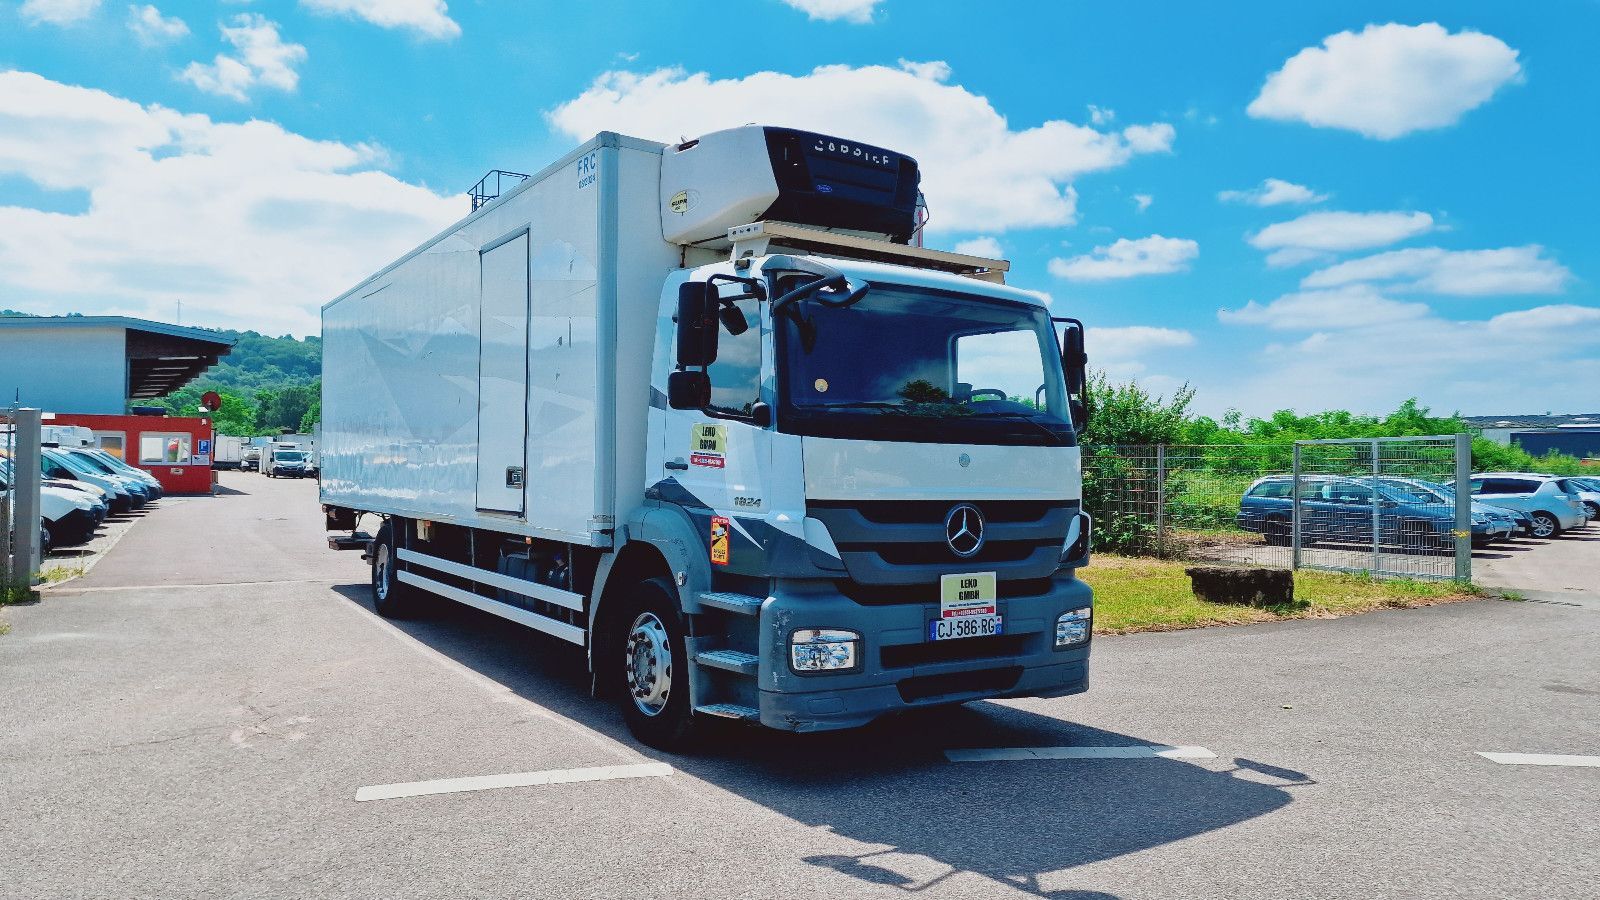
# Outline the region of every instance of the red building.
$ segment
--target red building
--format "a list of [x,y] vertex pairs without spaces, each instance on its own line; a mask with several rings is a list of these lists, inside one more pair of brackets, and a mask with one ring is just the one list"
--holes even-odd
[[211,464],[213,432],[210,420],[205,418],[132,415],[107,415],[56,413],[45,421],[45,425],[75,425],[90,428],[97,438],[99,447],[152,474],[169,494],[206,494],[212,491],[212,473]]

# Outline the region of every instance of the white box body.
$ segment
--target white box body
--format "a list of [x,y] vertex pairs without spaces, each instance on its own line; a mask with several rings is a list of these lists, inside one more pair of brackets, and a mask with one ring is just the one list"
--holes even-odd
[[320,455],[323,503],[602,547],[611,546],[613,524],[642,501],[649,380],[657,309],[665,277],[678,265],[679,249],[663,240],[659,212],[661,145],[608,133],[600,135],[323,308],[324,376]]

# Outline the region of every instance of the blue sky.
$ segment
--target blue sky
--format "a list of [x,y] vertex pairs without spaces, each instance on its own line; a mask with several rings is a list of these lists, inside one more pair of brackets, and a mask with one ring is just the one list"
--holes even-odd
[[1161,393],[1190,382],[1202,412],[1390,408],[1407,397],[1466,414],[1588,410],[1600,407],[1600,176],[1600,84],[1591,67],[1600,6],[1590,0],[1540,3],[985,3],[896,0],[734,0],[722,3],[506,3],[427,0],[274,0],[133,4],[88,0],[0,0],[0,305],[44,313],[115,312],[171,320],[181,300],[186,323],[308,334],[321,303],[465,211],[460,193],[490,167],[531,171],[603,127],[663,140],[750,121],[814,128],[889,146],[922,159],[932,215],[930,245],[996,251],[1013,261],[1011,283],[1050,294],[1055,310],[1087,320],[1095,363]]

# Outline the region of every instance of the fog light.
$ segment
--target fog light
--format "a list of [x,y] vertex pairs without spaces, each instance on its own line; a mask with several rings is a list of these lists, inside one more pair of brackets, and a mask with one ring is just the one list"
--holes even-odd
[[1091,608],[1081,608],[1064,613],[1058,617],[1055,628],[1055,646],[1059,648],[1072,646],[1084,643],[1089,639],[1091,631],[1092,612]]
[[792,634],[790,642],[792,668],[798,672],[844,671],[857,668],[859,663],[859,646],[861,638],[858,632],[839,629],[800,629]]

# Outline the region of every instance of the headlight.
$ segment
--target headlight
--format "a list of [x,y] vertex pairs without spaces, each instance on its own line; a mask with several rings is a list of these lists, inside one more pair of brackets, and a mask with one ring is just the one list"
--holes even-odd
[[790,640],[791,666],[797,672],[843,671],[855,669],[859,667],[861,635],[857,632],[839,629],[800,629],[793,633]]
[[1058,648],[1074,646],[1085,642],[1090,638],[1092,618],[1092,610],[1088,608],[1081,608],[1064,613],[1058,617],[1055,628],[1055,646]]

